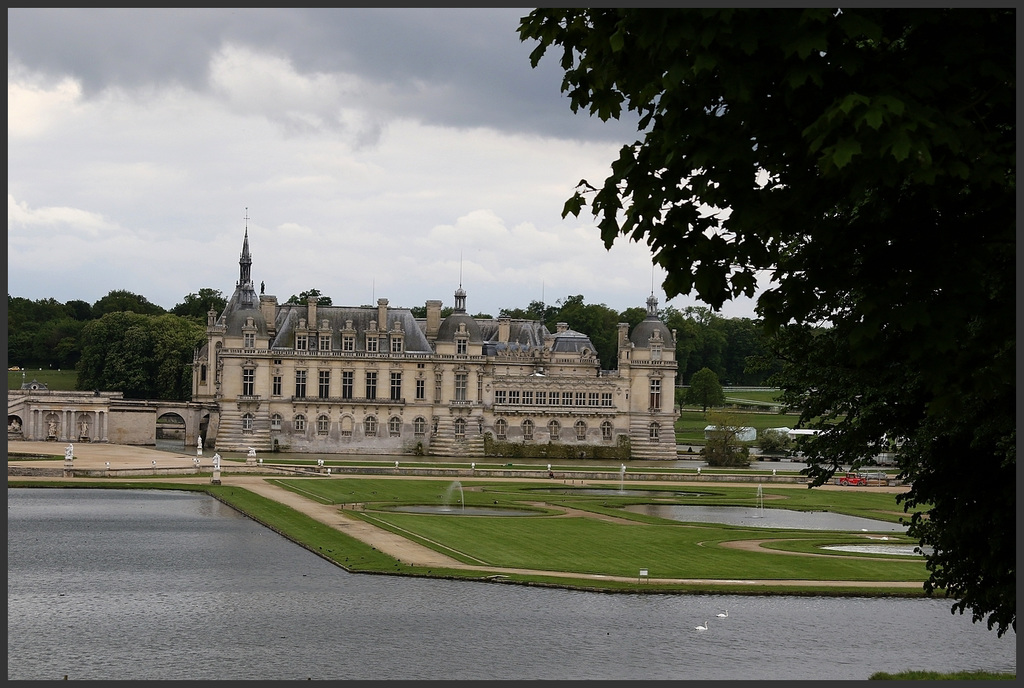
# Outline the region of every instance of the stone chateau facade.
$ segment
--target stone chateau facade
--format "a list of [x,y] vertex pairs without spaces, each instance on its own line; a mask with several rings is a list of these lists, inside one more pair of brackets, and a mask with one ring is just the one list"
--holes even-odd
[[195,353],[192,402],[209,410],[201,428],[206,445],[222,451],[279,451],[332,454],[370,454],[464,456],[549,456],[553,458],[596,458],[675,459],[675,336],[657,316],[657,302],[653,295],[647,301],[647,317],[630,332],[627,323],[619,324],[617,370],[603,370],[588,336],[558,323],[553,333],[541,322],[506,318],[475,319],[466,312],[466,293],[460,286],[455,292],[453,313],[441,319],[442,301],[426,300],[426,318],[416,318],[410,309],[390,307],[387,299],[378,299],[376,307],[320,306],[313,297],[305,304],[278,303],[277,297],[256,292],[251,275],[251,254],[246,230],[239,262],[239,278],[223,313],[209,312],[205,344]]

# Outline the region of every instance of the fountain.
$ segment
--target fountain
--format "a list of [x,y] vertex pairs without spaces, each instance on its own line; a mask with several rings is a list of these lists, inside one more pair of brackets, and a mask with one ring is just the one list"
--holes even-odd
[[450,511],[452,502],[456,493],[458,493],[459,503],[463,512],[465,508],[463,488],[461,482],[456,480],[452,482],[444,494],[443,501],[444,511]]
[[624,494],[624,479],[626,468],[624,464],[622,464],[620,470],[620,483],[619,492]]
[[764,513],[763,492],[762,485],[759,484],[757,488],[757,501],[758,511],[754,517],[755,518],[764,518]]

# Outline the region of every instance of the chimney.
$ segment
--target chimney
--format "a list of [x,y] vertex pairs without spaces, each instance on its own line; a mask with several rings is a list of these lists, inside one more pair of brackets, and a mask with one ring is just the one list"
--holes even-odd
[[316,321],[317,307],[317,297],[313,296],[307,296],[307,316],[306,321],[311,328],[315,328],[317,320]]
[[428,339],[434,339],[439,329],[441,320],[440,316],[442,304],[442,300],[426,300],[426,328],[425,333]]
[[562,333],[568,330],[568,326],[566,322],[558,322],[556,325],[556,333]]
[[387,321],[388,299],[384,298],[380,298],[377,302],[378,313],[377,318],[378,328],[382,331],[387,331]]
[[506,343],[509,341],[510,331],[510,317],[498,317],[498,343]]

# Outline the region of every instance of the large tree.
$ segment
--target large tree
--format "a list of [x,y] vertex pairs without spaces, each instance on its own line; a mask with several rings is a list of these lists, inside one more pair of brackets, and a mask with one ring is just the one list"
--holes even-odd
[[693,293],[716,309],[732,297],[756,295],[759,276],[771,277],[755,308],[777,353],[784,399],[803,409],[802,423],[827,430],[805,447],[816,487],[842,466],[869,462],[883,441],[896,440],[902,477],[912,486],[901,498],[911,515],[909,532],[926,548],[927,592],[942,592],[955,600],[952,608],[1003,633],[1016,626],[1015,319],[1015,9],[832,9],[537,9],[521,20],[520,38],[538,42],[530,58],[535,66],[549,48],[558,47],[570,106],[608,120],[628,109],[638,116],[639,139],[622,147],[604,183],[582,182],[562,212],[577,215],[589,204],[608,247],[621,236],[648,243],[667,275],[664,286],[667,296]]

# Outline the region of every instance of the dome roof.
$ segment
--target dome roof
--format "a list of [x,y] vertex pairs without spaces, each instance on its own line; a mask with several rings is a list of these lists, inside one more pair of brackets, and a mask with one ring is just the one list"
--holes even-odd
[[454,341],[456,333],[460,332],[460,326],[465,324],[465,329],[469,336],[469,341],[473,343],[482,343],[482,338],[480,326],[473,317],[464,312],[460,313],[456,312],[449,315],[441,324],[438,330],[436,338],[437,341]]
[[557,332],[554,336],[552,341],[551,350],[556,353],[583,353],[586,349],[591,355],[596,355],[596,348],[587,335],[570,329]]
[[662,340],[666,346],[673,346],[671,332],[665,324],[657,315],[657,300],[653,294],[647,300],[647,317],[636,326],[630,336],[630,341],[635,347],[648,348],[652,338]]

